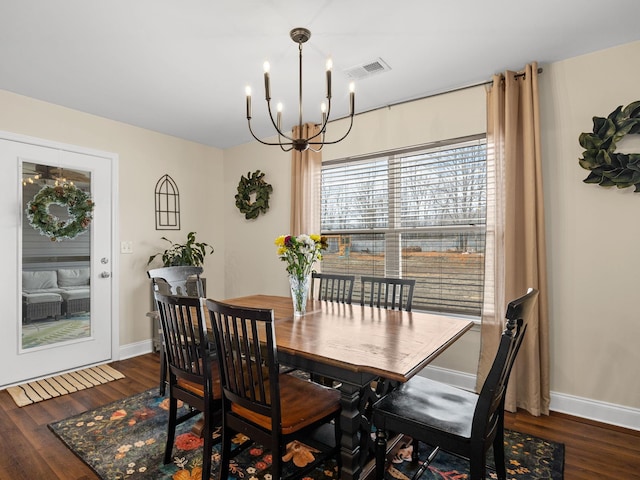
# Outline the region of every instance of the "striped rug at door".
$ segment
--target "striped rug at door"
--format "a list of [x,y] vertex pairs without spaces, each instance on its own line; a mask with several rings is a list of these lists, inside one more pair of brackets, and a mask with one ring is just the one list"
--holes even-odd
[[31,382],[16,386],[7,388],[7,392],[11,395],[16,404],[20,407],[63,395],[85,389],[125,377],[122,373],[107,365],[101,365],[94,367],[88,368]]

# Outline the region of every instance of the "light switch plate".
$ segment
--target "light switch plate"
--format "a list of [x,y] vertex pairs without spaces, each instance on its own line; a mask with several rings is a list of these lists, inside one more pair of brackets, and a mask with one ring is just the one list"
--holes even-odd
[[133,242],[131,241],[122,241],[121,244],[121,254],[132,254],[133,252]]

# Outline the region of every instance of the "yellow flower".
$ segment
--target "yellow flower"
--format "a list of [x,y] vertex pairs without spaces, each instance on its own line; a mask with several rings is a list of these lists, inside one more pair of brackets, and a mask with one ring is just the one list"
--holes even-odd
[[190,473],[188,470],[183,469],[176,472],[172,477],[175,480],[202,480],[202,468],[198,466],[195,466]]
[[326,237],[316,234],[302,234],[297,236],[283,235],[276,238],[274,242],[277,247],[277,253],[281,260],[287,263],[286,271],[290,274],[302,279],[311,273],[314,263],[322,258],[321,251],[328,248]]

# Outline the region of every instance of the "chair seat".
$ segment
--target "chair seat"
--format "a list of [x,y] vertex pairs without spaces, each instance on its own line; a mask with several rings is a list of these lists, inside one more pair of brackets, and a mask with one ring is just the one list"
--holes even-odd
[[[300,430],[314,423],[323,418],[327,417],[328,413],[336,413],[340,408],[340,394],[337,390],[329,388],[285,374],[279,375],[281,411],[282,415],[282,433],[286,435]],[[261,415],[251,410],[242,407],[236,404],[232,404],[232,411],[237,414],[267,430],[271,429],[271,417]]]
[[416,376],[377,402],[374,407],[374,424],[383,425],[385,429],[411,434],[410,430],[419,429],[426,430],[433,428],[451,435],[470,439],[473,416],[479,396],[475,393],[464,390],[422,377]]
[[[221,384],[219,376],[219,369],[217,360],[210,363],[210,369],[212,380],[213,397],[216,399],[222,398],[222,393]],[[177,378],[177,386],[183,389],[200,396],[204,396],[204,389],[202,383],[190,381],[184,378]]]
[[496,476],[500,480],[507,480],[504,446],[504,397],[507,387],[509,376],[537,301],[538,291],[530,287],[525,295],[510,302],[507,307],[506,322],[492,366],[478,394],[418,376],[414,377],[399,388],[373,405],[373,422],[376,428],[376,480],[383,480],[385,475],[387,436],[387,431],[409,435],[414,439],[414,452],[417,451],[417,442],[424,442],[435,447],[430,459],[440,449],[469,459],[469,480],[484,480],[486,476],[486,456],[489,448],[493,448]]

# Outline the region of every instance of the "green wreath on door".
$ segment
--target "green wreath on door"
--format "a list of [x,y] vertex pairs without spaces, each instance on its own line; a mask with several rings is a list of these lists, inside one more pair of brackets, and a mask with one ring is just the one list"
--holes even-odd
[[[27,205],[26,213],[29,223],[44,236],[48,237],[53,241],[61,241],[65,239],[72,239],[86,231],[91,223],[94,204],[89,195],[72,184],[65,184],[53,186],[44,186]],[[64,220],[51,213],[49,208],[54,204],[67,208],[69,218]]]

